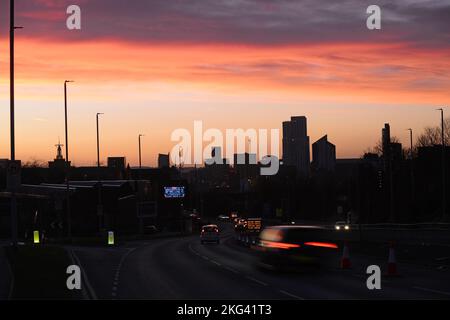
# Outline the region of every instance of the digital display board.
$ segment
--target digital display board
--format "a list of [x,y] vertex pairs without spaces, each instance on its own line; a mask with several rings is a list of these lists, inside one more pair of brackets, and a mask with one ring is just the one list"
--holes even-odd
[[177,186],[173,187],[164,187],[164,197],[167,198],[184,198],[185,196],[185,187],[183,186]]

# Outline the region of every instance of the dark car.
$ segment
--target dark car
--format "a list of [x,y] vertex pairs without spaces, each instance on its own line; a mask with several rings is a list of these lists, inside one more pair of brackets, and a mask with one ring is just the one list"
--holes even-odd
[[272,226],[264,229],[260,234],[257,248],[260,256],[258,266],[270,269],[276,269],[297,270],[310,267],[319,267],[322,265],[337,264],[339,260],[339,250],[337,242],[333,240],[332,230],[317,226]]

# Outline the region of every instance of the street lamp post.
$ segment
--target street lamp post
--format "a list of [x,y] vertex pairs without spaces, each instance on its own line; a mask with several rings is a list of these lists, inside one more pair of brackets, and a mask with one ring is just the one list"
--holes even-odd
[[104,114],[102,113],[97,113],[96,116],[97,141],[97,167],[98,189],[98,196],[97,213],[99,221],[99,231],[101,231],[102,227],[103,208],[102,207],[102,187],[100,169],[100,145],[99,124],[99,116]]
[[67,221],[67,234],[70,242],[72,239],[72,232],[71,217],[70,194],[70,185],[69,181],[70,177],[70,169],[69,152],[68,129],[68,125],[67,90],[67,83],[75,82],[70,80],[65,80],[64,85],[64,96],[65,118],[65,139],[66,173],[66,199]]
[[441,115],[441,132],[442,154],[442,220],[446,220],[447,217],[446,212],[446,176],[445,145],[445,136],[444,115],[444,109],[439,107],[438,111],[440,111]]
[[410,128],[406,130],[410,131],[409,132],[410,142],[410,161],[411,161],[410,165],[410,169],[411,189],[411,208],[414,201],[415,197],[414,193],[415,189],[414,182],[414,169],[413,150],[413,130]]
[[139,134],[138,140],[139,146],[139,169],[143,168],[142,167],[142,163],[141,150],[141,137],[142,137],[146,136],[142,134]]
[[[10,0],[10,137],[11,159],[11,163],[15,161],[15,96],[14,87],[15,83],[14,58],[14,37],[16,29],[21,29],[24,27],[15,27],[15,17],[14,0]],[[16,190],[11,190],[11,234],[12,245],[17,248],[18,238],[17,205]]]

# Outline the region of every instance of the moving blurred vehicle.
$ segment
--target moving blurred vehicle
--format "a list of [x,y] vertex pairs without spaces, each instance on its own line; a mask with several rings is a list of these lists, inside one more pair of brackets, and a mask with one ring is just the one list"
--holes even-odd
[[257,249],[259,252],[259,261],[258,266],[270,269],[276,269],[297,270],[306,267],[316,267],[338,261],[339,257],[338,246],[335,241],[330,240],[332,232],[324,227],[314,226],[273,226],[266,228],[261,232]]
[[203,226],[201,232],[200,236],[200,240],[201,244],[203,244],[207,242],[211,242],[219,244],[220,242],[220,235],[218,226],[213,224],[211,225],[207,225]]
[[335,229],[338,230],[350,230],[350,225],[345,221],[337,221],[335,225]]

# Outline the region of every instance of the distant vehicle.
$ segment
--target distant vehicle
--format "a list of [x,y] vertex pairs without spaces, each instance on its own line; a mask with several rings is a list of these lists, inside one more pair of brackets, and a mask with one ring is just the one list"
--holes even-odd
[[147,234],[153,234],[158,232],[158,230],[156,226],[152,225],[148,225],[144,227],[144,233]]
[[259,255],[259,266],[270,269],[280,269],[297,270],[306,267],[319,267],[323,264],[329,264],[332,262],[336,262],[339,256],[338,247],[337,242],[328,239],[331,234],[330,230],[324,227],[314,226],[272,226],[264,229],[260,234],[257,248]]
[[238,216],[237,212],[232,212],[229,214],[229,218],[233,220],[234,219],[238,217]]
[[219,221],[229,221],[229,216],[225,215],[219,215],[218,218]]
[[335,225],[335,229],[338,230],[350,230],[350,225],[345,221],[337,221]]
[[206,225],[202,227],[200,236],[200,240],[201,244],[203,244],[207,242],[211,242],[219,244],[220,242],[220,236],[219,229],[217,225]]

